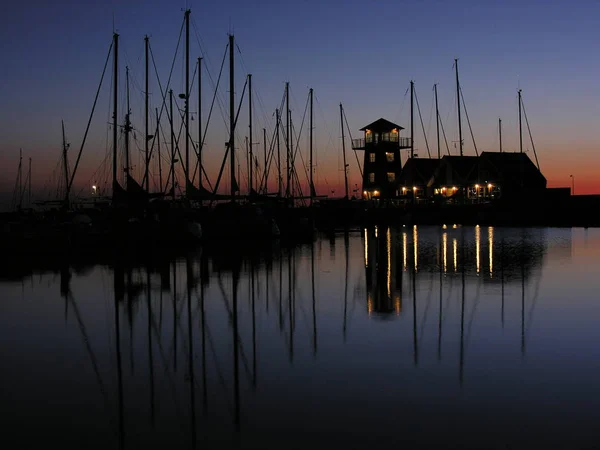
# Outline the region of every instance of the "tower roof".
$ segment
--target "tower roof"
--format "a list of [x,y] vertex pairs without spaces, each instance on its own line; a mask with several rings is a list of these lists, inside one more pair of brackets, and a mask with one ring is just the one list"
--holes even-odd
[[404,128],[387,120],[383,118],[381,118],[360,129],[360,131],[364,131],[368,129],[375,132],[388,132],[395,128],[400,130]]

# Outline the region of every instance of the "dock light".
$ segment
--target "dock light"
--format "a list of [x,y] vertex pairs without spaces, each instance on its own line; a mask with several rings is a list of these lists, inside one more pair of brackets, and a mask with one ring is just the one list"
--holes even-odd
[[489,187],[487,188],[491,190],[493,186],[490,182],[487,187]]
[[445,229],[447,229],[447,225],[445,224],[443,224],[442,228]]
[[480,186],[477,184],[475,184],[475,189],[478,190]]
[[444,192],[446,191],[446,187],[442,187],[441,189],[443,193]]
[[403,194],[404,193],[405,193],[407,189],[406,187],[402,187]]
[[413,191],[416,191],[417,189],[417,187],[415,186],[413,186]]
[[374,196],[378,196],[379,195],[379,191],[378,190],[374,190],[373,194]]
[[363,191],[363,195],[366,196],[368,195],[368,193],[365,189],[365,191]]
[[457,187],[453,187],[453,189],[452,187],[453,191],[457,191]]
[[96,194],[97,190],[97,186],[95,185],[93,185],[92,188],[92,193],[95,194]]

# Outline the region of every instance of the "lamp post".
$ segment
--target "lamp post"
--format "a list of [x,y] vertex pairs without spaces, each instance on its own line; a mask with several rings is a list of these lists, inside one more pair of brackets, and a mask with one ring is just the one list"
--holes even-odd
[[571,181],[571,195],[575,195],[575,180],[574,175],[570,175]]

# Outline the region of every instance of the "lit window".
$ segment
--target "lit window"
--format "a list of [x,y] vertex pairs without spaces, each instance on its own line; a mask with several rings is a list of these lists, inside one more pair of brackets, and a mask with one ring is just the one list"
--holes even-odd
[[386,152],[386,157],[388,162],[393,162],[394,160],[394,153],[392,152]]
[[375,161],[375,153],[370,153],[369,156],[369,162],[374,163]]
[[370,183],[374,183],[375,181],[375,173],[369,173],[369,181]]
[[394,182],[395,180],[395,173],[393,172],[388,172],[387,175],[388,182]]

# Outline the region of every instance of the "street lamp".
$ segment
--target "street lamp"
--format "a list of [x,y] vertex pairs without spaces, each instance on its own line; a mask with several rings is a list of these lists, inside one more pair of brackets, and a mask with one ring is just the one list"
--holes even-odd
[[571,181],[571,195],[575,195],[575,180],[574,175],[570,175]]

